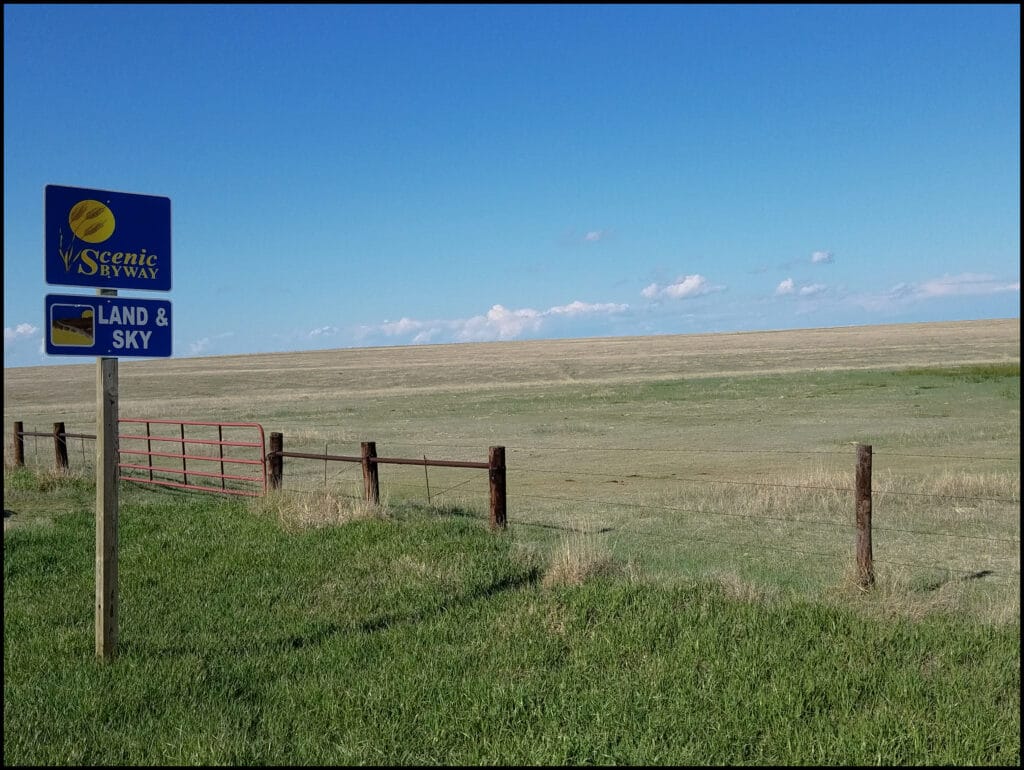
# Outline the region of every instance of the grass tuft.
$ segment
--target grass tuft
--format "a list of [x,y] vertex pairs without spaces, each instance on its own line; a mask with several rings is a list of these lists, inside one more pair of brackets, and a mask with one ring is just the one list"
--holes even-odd
[[625,574],[624,568],[615,560],[611,553],[594,534],[576,532],[562,538],[561,542],[556,546],[542,581],[543,586],[579,586],[595,578],[616,577]]
[[342,525],[357,521],[386,518],[388,509],[386,501],[376,504],[342,495],[330,489],[297,492],[273,491],[261,498],[253,498],[250,504],[255,511],[276,519],[283,528],[289,531]]

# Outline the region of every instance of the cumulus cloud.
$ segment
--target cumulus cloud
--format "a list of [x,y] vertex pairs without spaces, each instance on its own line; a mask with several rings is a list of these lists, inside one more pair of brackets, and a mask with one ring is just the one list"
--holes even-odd
[[21,323],[13,328],[5,327],[4,332],[5,343],[10,343],[20,339],[31,338],[39,331],[38,327],[28,323]]
[[798,291],[799,296],[804,297],[813,296],[826,290],[826,286],[822,284],[813,284],[800,287]]
[[412,332],[416,332],[424,328],[429,322],[418,321],[403,317],[398,322],[386,321],[382,324],[376,327],[376,330],[388,336],[397,336],[406,335]]
[[408,337],[412,343],[417,344],[438,340],[451,340],[459,342],[478,341],[512,340],[528,334],[538,333],[551,321],[557,319],[573,319],[593,315],[610,315],[628,310],[629,305],[616,303],[588,303],[577,300],[570,303],[543,310],[528,308],[511,309],[499,304],[493,305],[486,313],[462,319],[417,320],[404,317],[396,322],[387,321],[378,325],[363,325],[356,336],[363,338],[379,334],[389,337]]
[[787,278],[779,283],[775,291],[776,296],[780,296],[794,293],[794,283],[791,278]]
[[833,252],[820,250],[818,251],[814,251],[811,256],[811,261],[813,264],[826,263],[831,263],[833,260]]
[[792,278],[787,278],[779,283],[774,292],[775,296],[786,296],[793,295],[801,297],[810,297],[824,292],[827,288],[824,284],[812,284],[800,286],[796,285]]
[[597,313],[617,313],[626,311],[628,308],[628,304],[612,303],[585,303],[577,300],[566,305],[553,307],[548,310],[546,314],[553,315],[559,315],[574,316]]
[[608,234],[608,230],[595,230],[593,231],[589,231],[584,235],[583,240],[586,242],[596,242],[606,238]]
[[694,274],[678,278],[673,283],[663,286],[653,283],[644,288],[641,293],[645,298],[654,299],[660,297],[675,299],[682,299],[697,296],[724,289],[724,286],[711,286],[705,277],[699,274]]
[[465,341],[498,339],[503,340],[513,339],[528,331],[534,332],[539,331],[543,323],[544,313],[529,308],[510,310],[499,304],[495,304],[484,316],[475,316],[462,322],[457,334],[458,339]]
[[338,329],[333,326],[327,325],[311,330],[308,335],[308,336],[312,338],[323,336],[332,336],[338,333]]

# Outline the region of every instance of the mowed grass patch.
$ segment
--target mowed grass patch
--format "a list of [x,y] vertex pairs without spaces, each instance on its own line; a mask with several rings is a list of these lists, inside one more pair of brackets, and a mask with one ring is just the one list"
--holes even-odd
[[323,520],[316,520],[314,500],[248,502],[154,492],[129,496],[121,515],[121,638],[118,658],[106,665],[93,659],[93,522],[90,508],[58,514],[51,527],[7,531],[4,548],[5,761],[14,764],[871,764],[1019,764],[1019,623],[981,624],[955,612],[875,619],[852,607],[759,593],[734,576],[653,586],[585,535],[561,534],[557,549],[530,548],[454,508],[437,512],[406,504],[340,517],[345,503],[330,500]]

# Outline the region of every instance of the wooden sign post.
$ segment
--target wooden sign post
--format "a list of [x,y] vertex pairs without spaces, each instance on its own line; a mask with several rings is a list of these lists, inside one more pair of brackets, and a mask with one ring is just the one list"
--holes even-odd
[[[96,513],[95,650],[97,657],[109,660],[115,656],[118,640],[118,524],[119,517],[118,474],[118,358],[100,357],[97,361],[97,414]],[[116,295],[116,290],[98,289],[97,294],[104,296]]]
[[170,198],[47,184],[44,195],[45,271],[48,284],[96,287],[97,298],[49,294],[45,301],[46,349],[47,354],[96,356],[97,422],[95,556],[95,649],[97,657],[107,661],[115,658],[118,641],[118,525],[119,521],[118,358],[113,356],[171,357],[171,318],[169,301],[116,299],[118,288],[169,291],[171,287],[171,217]]

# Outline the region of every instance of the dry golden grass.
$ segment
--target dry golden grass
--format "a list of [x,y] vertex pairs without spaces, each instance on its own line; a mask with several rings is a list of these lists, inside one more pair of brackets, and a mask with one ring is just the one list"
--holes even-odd
[[252,499],[250,505],[256,512],[273,517],[287,530],[292,531],[302,529],[344,525],[353,521],[387,517],[387,503],[384,499],[378,504],[340,495],[330,490],[314,490],[294,492],[273,491],[262,497]]
[[[552,387],[584,383],[593,386],[685,378],[791,372],[895,368],[1019,360],[1019,319],[853,327],[783,331],[414,346],[212,357],[122,361],[119,367],[121,417],[174,415],[176,419],[262,421],[275,414],[316,412],[317,422],[331,422],[374,401],[412,396],[517,391],[541,392]],[[95,421],[95,364],[5,369],[4,425],[20,419],[28,425],[45,425],[61,418],[75,426],[92,426]],[[302,420],[285,428],[322,428]],[[334,433],[339,439],[352,440],[349,430]]]
[[601,540],[592,534],[576,532],[564,537],[552,553],[548,567],[543,576],[542,583],[545,587],[560,586],[577,586],[595,578],[625,575],[625,568],[618,563]]

